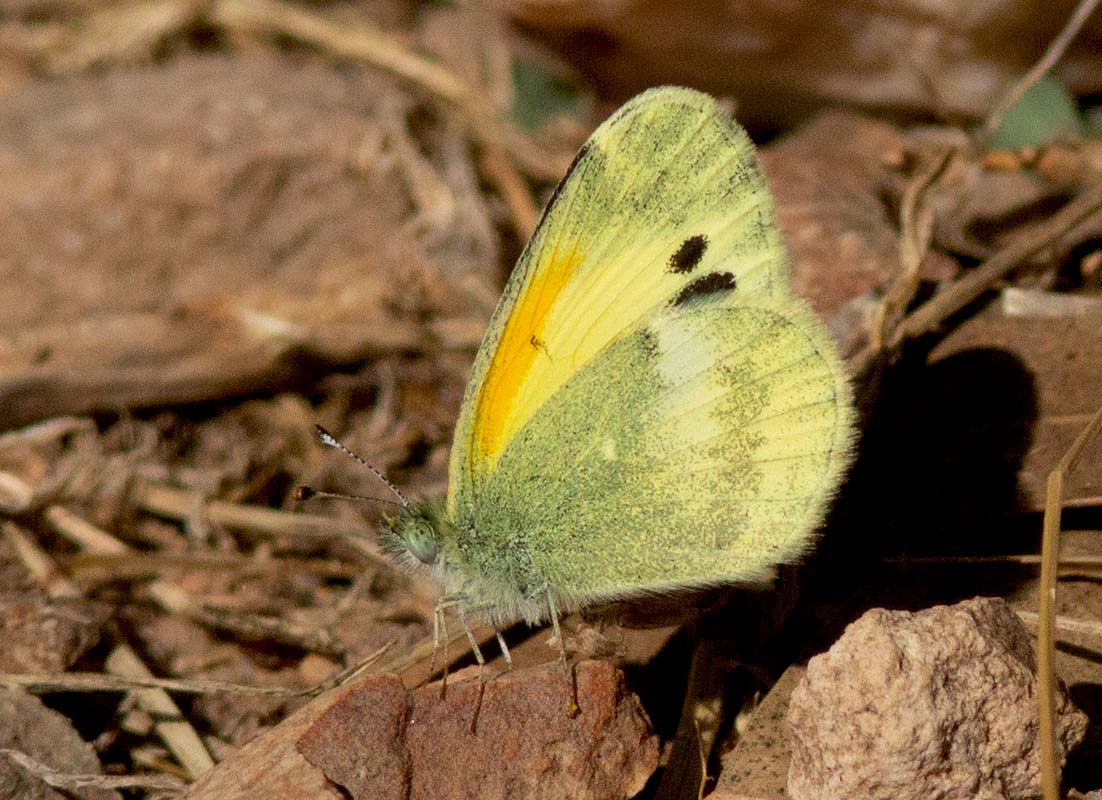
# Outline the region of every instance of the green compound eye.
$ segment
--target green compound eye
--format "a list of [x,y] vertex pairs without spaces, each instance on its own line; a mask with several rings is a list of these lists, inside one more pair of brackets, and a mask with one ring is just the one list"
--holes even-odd
[[404,532],[403,544],[410,554],[423,564],[434,565],[440,550],[440,543],[428,520],[419,520],[417,524],[412,526]]

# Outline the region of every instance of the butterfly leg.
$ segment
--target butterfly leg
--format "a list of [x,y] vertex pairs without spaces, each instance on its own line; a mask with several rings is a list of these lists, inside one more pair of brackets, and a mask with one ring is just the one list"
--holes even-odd
[[464,605],[461,601],[456,604],[457,615],[464,629],[478,666],[478,692],[474,711],[472,715],[469,728],[471,733],[475,733],[478,719],[481,709],[485,686],[485,661],[466,616]]
[[[443,606],[439,603],[434,611],[434,628],[437,627],[435,623],[439,621],[439,629],[442,636],[443,650],[443,673],[441,681],[441,700],[445,699],[447,686],[449,657],[448,656],[448,636],[446,619]],[[432,657],[430,665],[430,676],[433,675],[437,650],[437,644],[434,630],[434,644]]]
[[580,710],[578,701],[576,677],[568,664],[565,646],[559,622],[559,613],[552,593],[549,588],[546,593],[548,608],[554,635],[558,644],[560,654],[559,659],[571,690],[571,700],[568,713],[572,717],[576,717]]
[[443,654],[443,673],[441,681],[441,699],[446,698],[449,659],[448,654],[448,636],[445,610],[449,607],[458,605],[463,599],[461,595],[453,595],[440,597],[434,609],[433,626],[433,645],[432,654],[430,659],[429,680],[434,673],[437,654],[442,644]]

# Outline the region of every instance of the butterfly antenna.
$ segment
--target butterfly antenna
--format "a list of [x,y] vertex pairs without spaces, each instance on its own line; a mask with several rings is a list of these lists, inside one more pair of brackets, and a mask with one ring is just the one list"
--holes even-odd
[[292,493],[292,499],[298,502],[305,502],[314,498],[333,499],[378,503],[400,507],[404,507],[402,503],[383,498],[359,495],[354,495],[317,490],[307,485],[300,485],[295,487]]
[[320,425],[315,425],[315,433],[319,441],[324,445],[339,450],[371,471],[398,499],[400,505],[405,508],[409,508],[409,501],[385,476],[381,471],[336,439],[333,435]]

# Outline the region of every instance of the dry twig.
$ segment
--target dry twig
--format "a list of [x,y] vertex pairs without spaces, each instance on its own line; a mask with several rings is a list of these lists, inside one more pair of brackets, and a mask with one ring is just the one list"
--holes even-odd
[[964,277],[922,305],[902,320],[891,336],[878,348],[870,343],[850,359],[850,368],[855,375],[864,372],[882,352],[894,352],[905,342],[937,330],[944,321],[978,298],[1031,256],[1053,244],[1086,219],[1102,210],[1102,185],[1097,185],[1084,192],[1031,231],[1014,237],[1005,247],[970,272]]
[[117,776],[107,776],[96,774],[82,774],[64,773],[41,763],[22,752],[8,748],[0,748],[0,753],[49,786],[67,792],[78,792],[82,789],[95,788],[106,790],[137,788],[164,791],[180,791],[187,785],[179,779],[169,775],[160,774]]
[[977,137],[977,148],[981,151],[987,150],[995,134],[998,130],[1007,112],[1039,81],[1055,66],[1089,17],[1098,6],[1099,0],[1081,0],[1078,4],[1062,30],[1049,45],[1043,55],[1025,75],[1011,87],[990,112]]
[[[124,668],[114,674],[77,672],[55,673],[0,673],[0,686],[15,687],[37,694],[56,692],[135,692],[141,690],[154,689],[194,695],[225,694],[289,697],[313,697],[349,681],[376,663],[394,645],[392,640],[357,664],[314,686],[305,689],[280,686],[256,686],[213,680],[155,678],[116,658],[116,666]],[[121,674],[127,669],[133,674]]]
[[[1055,615],[1054,620],[1055,629],[1063,634],[1086,635],[1102,639],[1102,622],[1077,618],[1064,615]],[[1020,619],[1026,624],[1035,629],[1040,629],[1040,615],[1035,612],[1021,610],[1016,612]]]
[[874,318],[870,337],[872,347],[879,350],[895,330],[919,287],[921,263],[928,253],[934,226],[934,216],[932,208],[924,202],[927,193],[943,174],[955,153],[950,149],[944,149],[908,185],[903,195],[900,212],[900,269],[888,287]]

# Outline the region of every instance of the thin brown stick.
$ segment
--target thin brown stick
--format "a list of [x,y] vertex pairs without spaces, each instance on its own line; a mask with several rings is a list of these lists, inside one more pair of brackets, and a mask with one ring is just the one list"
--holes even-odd
[[990,112],[977,138],[978,149],[982,151],[987,150],[995,134],[998,130],[1007,112],[1038,82],[1055,66],[1089,17],[1098,6],[1099,0],[1080,0],[1064,27],[1032,68],[1007,91]]
[[[210,499],[202,504],[201,511],[210,523],[248,535],[266,538],[278,536],[309,540],[339,541],[346,542],[371,561],[382,566],[393,567],[392,562],[382,554],[377,544],[378,536],[374,530],[365,526],[349,524],[326,516],[277,510],[271,508]],[[195,513],[195,493],[162,484],[142,481],[134,487],[132,498],[137,505],[149,513],[182,522]]]
[[51,598],[73,598],[81,596],[81,592],[58,567],[56,563],[34,541],[26,531],[11,521],[4,521],[0,526],[6,540],[26,570],[46,591]]
[[[393,561],[381,552],[376,531],[364,526],[348,524],[325,516],[276,510],[264,507],[211,500],[203,504],[202,513],[210,523],[230,529],[247,536],[262,537],[284,536],[310,540],[340,541],[352,547],[372,564],[389,570],[397,582],[430,609],[434,605],[439,591],[426,581],[414,580],[395,569]],[[194,493],[152,482],[139,482],[134,488],[132,496],[135,503],[148,512],[180,521],[195,513]]]
[[123,542],[99,528],[63,506],[53,505],[46,509],[44,517],[54,531],[64,537],[84,551],[101,555],[112,555],[121,556],[131,552],[131,548]]
[[353,666],[314,686],[303,688],[276,686],[255,686],[212,680],[158,678],[139,674],[129,675],[77,672],[55,673],[0,673],[0,686],[16,687],[35,694],[59,692],[131,692],[142,689],[156,689],[181,694],[197,695],[226,694],[287,697],[313,697],[352,679],[376,663],[393,645],[392,640]]
[[211,572],[231,572],[243,576],[262,576],[291,570],[332,578],[353,579],[364,575],[364,570],[352,564],[329,559],[279,556],[261,559],[224,552],[211,553],[195,552],[174,553],[153,552],[145,553],[71,555],[59,557],[56,561],[77,581],[94,583],[100,575],[106,574],[113,580],[153,575],[158,576],[182,570],[203,570]]
[[944,172],[954,153],[952,149],[944,149],[909,184],[904,193],[900,210],[900,268],[889,285],[873,320],[870,338],[873,347],[880,349],[898,325],[919,287],[921,264],[929,249],[934,226],[934,211],[923,202],[929,190]]
[[850,370],[857,375],[868,368],[881,352],[894,352],[906,341],[937,330],[943,322],[987,291],[1014,269],[1036,253],[1053,244],[1086,219],[1102,210],[1102,184],[1092,187],[1066,205],[1046,221],[1027,233],[1017,235],[1002,249],[947,289],[921,306],[905,318],[881,349],[869,344],[849,360]]
[[936,296],[903,321],[892,340],[892,346],[935,329],[946,319],[979,297],[993,285],[1028,258],[1054,243],[1080,223],[1102,209],[1102,184],[1091,188],[1066,205],[1045,222],[1027,233],[1018,235],[1004,248],[973,270],[943,293]]
[[354,25],[334,22],[302,8],[276,0],[221,0],[212,6],[209,13],[214,19],[230,28],[265,34],[284,34],[322,48],[337,56],[366,62],[417,85],[449,103],[460,105],[470,100],[471,90],[466,84],[447,69],[409,51],[393,37],[361,19]]
[[87,672],[67,672],[63,673],[0,673],[0,687],[17,687],[34,694],[46,694],[58,692],[130,692],[140,689],[160,689],[180,694],[199,695],[226,693],[248,695],[293,696],[304,694],[305,690],[276,686],[249,686],[220,681],[177,679],[135,676],[131,677]]
[[0,470],[0,512],[5,512],[9,514],[19,514],[28,511],[35,499],[34,489],[20,476],[4,470]]
[[142,0],[138,2],[109,4],[82,17],[63,41],[46,53],[43,65],[51,72],[70,72],[88,68],[96,63],[141,60],[148,59],[158,43],[178,33],[191,23],[202,12],[203,0]]
[[[921,557],[903,556],[884,559],[885,563],[892,563],[909,565],[938,564],[993,564],[998,563],[1028,565],[1039,565],[1043,559],[1037,554],[1004,554],[1002,555],[976,556],[925,556]],[[1062,570],[1089,569],[1102,569],[1102,556],[1069,556],[1059,558],[1058,567]]]
[[1043,521],[1042,557],[1040,582],[1038,654],[1039,745],[1041,752],[1041,782],[1044,800],[1059,800],[1060,766],[1056,733],[1055,662],[1055,616],[1057,573],[1059,554],[1063,485],[1065,476],[1075,467],[1088,442],[1102,431],[1102,408],[1099,408],[1091,422],[1082,431],[1049,475],[1046,488],[1046,500]]
[[514,227],[522,240],[527,240],[535,230],[541,212],[533,200],[527,185],[518,173],[510,160],[499,148],[487,148],[482,157],[481,164],[483,172],[494,183],[512,218]]

